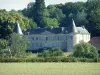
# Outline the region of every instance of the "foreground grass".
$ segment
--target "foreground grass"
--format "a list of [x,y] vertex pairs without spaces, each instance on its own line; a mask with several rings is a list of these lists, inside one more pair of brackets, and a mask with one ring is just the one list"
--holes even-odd
[[0,75],[100,75],[100,63],[0,63]]

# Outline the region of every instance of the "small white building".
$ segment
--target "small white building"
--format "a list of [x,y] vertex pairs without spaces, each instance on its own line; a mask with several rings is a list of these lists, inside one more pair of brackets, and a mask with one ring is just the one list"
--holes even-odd
[[35,28],[26,30],[26,32],[24,32],[24,35],[22,32],[18,22],[17,23],[16,30],[17,30],[16,32],[21,35],[26,36],[27,36],[29,41],[30,41],[30,46],[28,48],[29,51],[33,51],[38,49],[51,48],[61,48],[63,51],[68,52],[72,52],[73,50],[73,46],[80,43],[80,41],[87,42],[91,41],[90,40],[90,34],[86,29],[84,26],[80,27],[76,27],[74,20],[72,22],[72,26],[67,28],[68,27],[53,28],[54,27],[48,28]]

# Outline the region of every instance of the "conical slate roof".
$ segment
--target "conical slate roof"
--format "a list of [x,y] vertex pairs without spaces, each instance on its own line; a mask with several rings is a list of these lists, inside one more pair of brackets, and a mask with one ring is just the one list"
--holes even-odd
[[16,25],[14,31],[14,32],[19,34],[22,35],[23,35],[21,28],[18,22],[19,21],[16,21]]
[[73,19],[72,18],[72,22],[73,26],[72,24],[73,28],[73,33],[78,33],[78,32],[77,28]]

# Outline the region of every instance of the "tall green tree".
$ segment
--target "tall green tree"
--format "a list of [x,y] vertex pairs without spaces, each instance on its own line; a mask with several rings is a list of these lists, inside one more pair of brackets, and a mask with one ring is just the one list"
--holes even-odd
[[5,39],[9,37],[9,34],[11,34],[13,30],[12,27],[13,29],[14,20],[12,16],[10,15],[9,14],[6,10],[0,10],[0,38],[1,38]]
[[32,27],[32,28],[37,27],[36,23],[31,19],[30,19],[15,11],[11,11],[9,12],[5,10],[0,10],[0,38],[7,39],[9,39],[9,35],[14,32],[13,31],[13,30],[15,26],[16,21],[18,20],[21,27],[23,31],[24,31],[29,28]]
[[56,18],[58,21],[61,27],[63,23],[63,21],[65,18],[66,17],[65,14],[63,14],[62,10],[58,8],[55,8],[57,7],[53,5],[49,5],[47,8],[49,12],[50,16],[48,17],[52,18]]
[[54,57],[63,56],[63,51],[59,48],[55,48],[51,49],[45,50],[40,54],[37,56],[46,57]]
[[86,4],[87,10],[87,16],[88,22],[87,27],[88,29],[91,33],[92,37],[95,36],[100,36],[100,0],[88,0]]
[[55,28],[59,27],[59,23],[57,19],[55,18],[50,18],[44,17],[41,21],[41,27],[46,28],[51,28],[51,27]]
[[40,22],[44,17],[48,17],[49,15],[48,11],[47,10],[45,5],[45,1],[43,0],[34,0],[36,1],[35,4],[35,19],[34,19],[39,27],[41,27],[41,23]]
[[[69,3],[65,3],[62,7],[59,8],[61,8],[63,12],[66,16],[65,22],[63,23],[64,25],[64,27],[69,27],[71,25],[72,19],[73,17],[75,19],[76,16],[78,12],[79,12],[85,9],[85,3],[81,2],[71,3],[73,2],[67,2]],[[58,5],[58,7],[59,7],[59,6]]]
[[35,2],[30,2],[27,6],[27,8],[24,8],[22,11],[23,14],[28,17],[34,20],[35,12],[34,14],[35,10]]
[[87,18],[86,20],[87,14],[83,9],[81,12],[78,12],[75,18],[76,23],[78,26],[82,25],[86,26],[86,25],[88,22]]
[[9,41],[10,48],[11,54],[13,57],[21,57],[25,55],[26,54],[27,44],[27,38],[21,36],[18,34],[15,33],[11,34],[11,37]]

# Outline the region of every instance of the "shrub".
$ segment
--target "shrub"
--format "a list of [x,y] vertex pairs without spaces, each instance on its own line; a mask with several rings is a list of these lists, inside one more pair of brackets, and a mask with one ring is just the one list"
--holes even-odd
[[51,49],[45,50],[37,56],[41,57],[54,57],[59,56],[63,56],[63,51],[59,48],[55,48]]
[[64,57],[60,60],[63,62],[77,62],[77,59],[74,57]]
[[96,60],[98,60],[99,63],[100,61],[100,57]]
[[11,37],[9,41],[10,49],[12,57],[23,57],[25,55],[27,47],[27,38],[26,37],[22,37],[18,34],[14,33],[10,35],[12,36]]
[[46,59],[45,57],[45,62],[61,62],[61,58],[63,57],[47,57]]
[[0,39],[0,57],[7,57],[8,53],[9,55],[8,46],[8,42],[6,40]]
[[34,58],[0,58],[0,62],[7,62],[5,63],[10,62],[100,62],[100,58],[93,58],[95,59],[89,58],[82,58],[68,57],[47,57],[45,58],[41,57],[38,57]]
[[94,47],[90,44],[82,42],[81,43],[74,46],[74,49],[73,56],[77,57],[90,58],[94,58],[98,57],[98,53],[95,47]]
[[24,60],[24,62],[45,62],[45,60],[46,59],[42,58],[36,57],[38,58],[29,58]]

